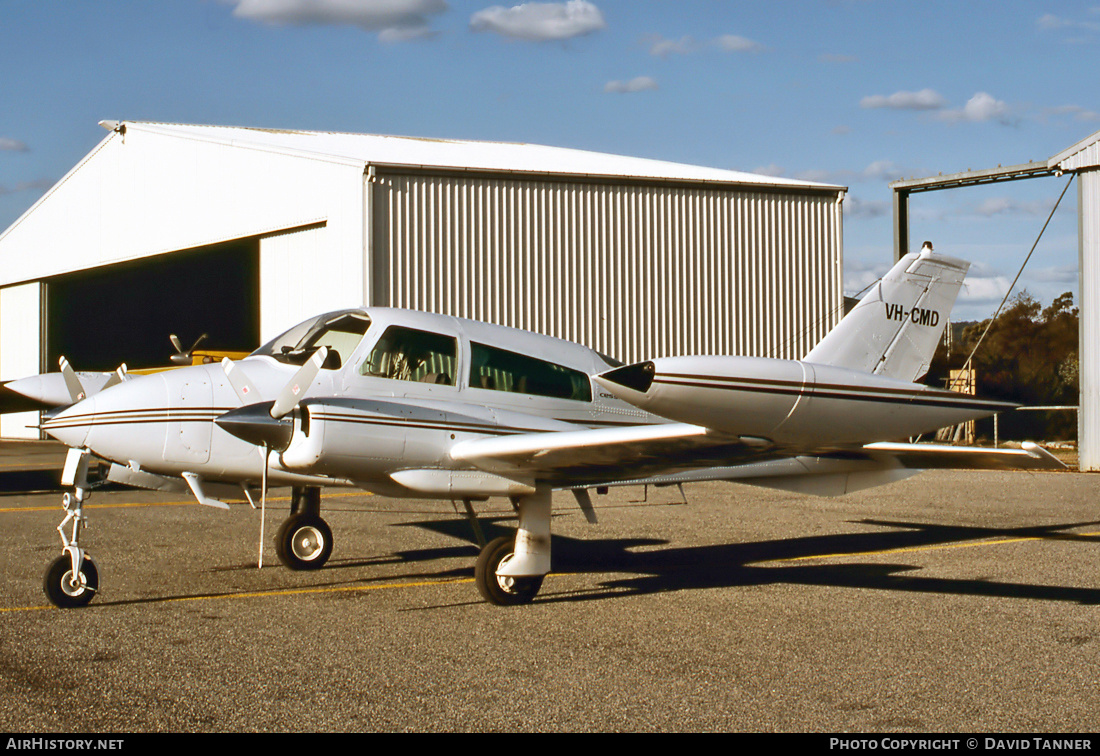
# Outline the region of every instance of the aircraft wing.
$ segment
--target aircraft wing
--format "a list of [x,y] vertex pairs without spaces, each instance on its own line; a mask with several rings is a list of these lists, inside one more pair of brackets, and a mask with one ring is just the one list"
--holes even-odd
[[625,474],[633,478],[709,466],[738,464],[774,456],[757,439],[720,434],[698,425],[671,423],[611,428],[584,429],[572,431],[529,433],[464,441],[451,448],[451,458],[467,462],[480,469],[508,477],[536,478],[556,484],[566,482],[592,485],[621,480]]
[[1002,469],[1054,470],[1067,469],[1065,465],[1053,455],[1038,445],[1031,442],[1023,442],[1021,449],[970,447],[934,444],[884,443],[866,444],[861,451],[871,457],[884,456],[892,457],[905,467],[913,469]]
[[701,426],[675,423],[655,425],[545,433],[530,433],[465,441],[452,448],[451,455],[478,468],[506,477],[537,478],[561,487],[679,483],[706,480],[723,480],[823,495],[838,495],[906,478],[924,469],[999,469],[1056,470],[1066,468],[1057,458],[1035,444],[1025,443],[1023,449],[966,447],[932,444],[874,443],[852,448],[796,453],[779,451],[757,439],[718,434]]

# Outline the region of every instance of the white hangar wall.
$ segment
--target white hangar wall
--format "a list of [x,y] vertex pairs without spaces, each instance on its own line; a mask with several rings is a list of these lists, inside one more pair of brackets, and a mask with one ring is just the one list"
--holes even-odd
[[628,362],[676,354],[734,354],[800,359],[833,326],[842,310],[842,212],[837,193],[713,185],[622,183],[516,177],[476,177],[379,171],[373,201],[373,299],[377,303],[428,310],[520,327],[577,341]]
[[240,238],[259,237],[277,236],[292,228],[325,226],[325,243],[310,245],[310,264],[295,272],[303,291],[323,292],[323,299],[353,305],[361,302],[363,273],[363,177],[361,161],[309,153],[296,153],[208,137],[191,139],[155,125],[130,124],[112,133],[0,238],[0,287]]

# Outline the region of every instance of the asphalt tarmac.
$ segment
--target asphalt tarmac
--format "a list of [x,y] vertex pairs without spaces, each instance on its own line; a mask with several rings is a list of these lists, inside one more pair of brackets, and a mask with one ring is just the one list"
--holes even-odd
[[[59,554],[60,492],[13,473],[57,468],[62,453],[51,444],[0,447],[0,727],[0,731],[40,733],[445,731],[1093,732],[1100,709],[1100,476],[1068,473],[934,471],[882,488],[831,499],[717,483],[676,488],[615,490],[594,499],[601,523],[590,527],[569,494],[555,495],[553,571],[533,605],[503,608],[483,604],[471,580],[476,548],[468,522],[447,502],[387,499],[358,492],[327,491],[322,508],[337,541],[328,567],[308,574],[279,566],[270,540],[288,509],[288,490],[276,491],[265,521],[264,567],[257,570],[260,513],[241,503],[226,512],[198,506],[184,497],[136,491],[99,491],[87,503],[91,524],[81,540],[99,566],[100,593],[86,609],[60,610],[48,606],[40,586],[47,564]],[[488,538],[515,526],[506,502],[478,506]]]

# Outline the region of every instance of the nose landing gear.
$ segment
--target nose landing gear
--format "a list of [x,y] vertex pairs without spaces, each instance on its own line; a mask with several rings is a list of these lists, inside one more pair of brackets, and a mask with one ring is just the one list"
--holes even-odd
[[[87,473],[89,452],[85,450],[69,449],[62,478],[63,485],[72,485],[74,490],[63,495],[63,505],[66,515],[57,529],[61,537],[64,553],[52,562],[45,573],[43,585],[44,591],[50,602],[60,608],[72,608],[86,605],[94,598],[99,586],[98,571],[93,561],[79,545],[79,536],[81,529],[87,526],[87,520],[83,514],[82,506],[90,491]],[[71,536],[65,529],[71,523]]]

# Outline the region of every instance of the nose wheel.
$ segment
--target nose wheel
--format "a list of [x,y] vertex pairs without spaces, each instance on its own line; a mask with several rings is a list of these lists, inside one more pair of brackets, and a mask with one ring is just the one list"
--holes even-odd
[[94,563],[87,555],[83,556],[82,563],[74,575],[71,556],[67,553],[54,560],[47,569],[44,579],[43,588],[50,602],[60,608],[73,608],[87,605],[93,598],[99,586],[98,572]]
[[[83,504],[89,494],[90,488],[88,477],[89,451],[80,449],[69,449],[62,475],[62,484],[73,486],[73,491],[64,493],[62,500],[65,517],[57,528],[62,541],[63,553],[50,564],[45,574],[43,584],[44,592],[51,603],[60,608],[71,608],[85,606],[93,599],[99,587],[98,569],[79,544],[79,535],[82,529],[87,526],[87,519],[83,513]],[[66,530],[71,524],[71,530]]]

